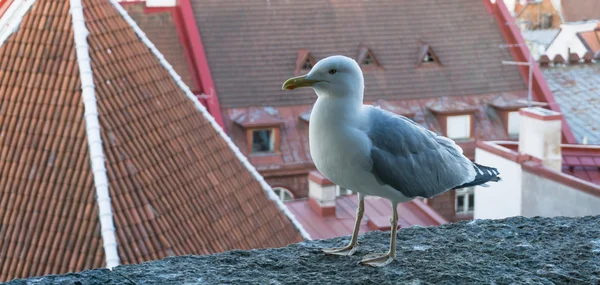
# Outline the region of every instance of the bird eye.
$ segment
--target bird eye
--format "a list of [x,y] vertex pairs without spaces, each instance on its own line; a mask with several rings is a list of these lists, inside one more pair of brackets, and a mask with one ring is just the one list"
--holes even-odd
[[334,74],[338,73],[337,72],[337,70],[335,69],[331,69],[331,71],[330,69],[328,73],[333,75]]

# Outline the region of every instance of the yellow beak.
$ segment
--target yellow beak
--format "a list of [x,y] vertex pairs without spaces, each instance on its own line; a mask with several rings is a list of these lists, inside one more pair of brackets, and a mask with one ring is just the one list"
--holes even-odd
[[290,78],[283,83],[282,90],[292,90],[297,88],[313,86],[312,85],[318,82],[320,82],[320,80],[314,80],[306,79],[306,75],[295,77]]

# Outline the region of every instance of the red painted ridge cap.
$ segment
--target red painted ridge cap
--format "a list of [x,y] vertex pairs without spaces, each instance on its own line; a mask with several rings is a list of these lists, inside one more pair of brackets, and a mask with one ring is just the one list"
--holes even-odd
[[530,155],[524,154],[510,149],[500,144],[515,145],[519,144],[514,142],[492,141],[476,141],[476,147],[488,152],[506,159],[520,164],[521,163],[527,161],[539,161],[539,159],[535,158]]
[[565,185],[594,196],[600,197],[600,185],[595,184],[579,178],[575,176],[552,170],[543,166],[538,162],[529,161],[521,164],[523,170],[540,176],[542,177],[559,183]]
[[226,130],[224,124],[218,99],[217,94],[207,60],[205,51],[202,43],[201,38],[195,18],[190,0],[178,0],[177,5],[181,14],[185,31],[189,41],[189,45],[192,50],[193,61],[198,71],[201,81],[201,86],[204,93],[208,95],[206,101],[209,112],[224,131]]
[[[515,24],[513,19],[503,1],[496,0],[494,4],[489,0],[482,0],[490,12],[494,15],[498,26],[507,44],[515,45],[508,48],[516,61],[525,62],[529,61],[530,52],[520,32]],[[559,106],[554,97],[537,63],[534,60],[532,76],[533,78],[532,87],[533,97],[538,101],[542,101],[547,102],[551,110],[562,113]],[[562,136],[563,142],[576,144],[577,142],[564,116],[562,119]],[[526,66],[520,66],[519,68],[526,84],[529,84],[528,71]]]
[[0,0],[0,18],[1,18],[14,0]]

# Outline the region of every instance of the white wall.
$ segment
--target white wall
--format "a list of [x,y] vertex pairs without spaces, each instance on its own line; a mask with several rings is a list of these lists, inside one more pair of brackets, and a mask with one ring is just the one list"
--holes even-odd
[[483,165],[497,168],[503,181],[495,183],[489,183],[490,187],[475,187],[475,202],[474,219],[496,219],[522,215],[522,195],[521,178],[522,172],[521,165],[517,163],[491,153],[477,147],[475,154],[475,161]]
[[572,23],[566,24],[561,24],[561,30],[554,40],[547,49],[544,54],[548,56],[551,60],[558,54],[561,54],[565,60],[568,60],[568,51],[570,47],[572,53],[577,53],[581,57],[588,51],[583,44],[577,36],[578,32],[588,31],[592,31],[596,26],[598,21],[588,21],[590,22],[573,24]]
[[537,216],[551,217],[556,216],[568,216],[572,217],[576,216],[595,215],[600,215],[600,197],[594,196],[560,183],[541,177],[534,173],[522,171],[523,189],[527,189],[523,193],[523,207],[522,215],[530,217]]

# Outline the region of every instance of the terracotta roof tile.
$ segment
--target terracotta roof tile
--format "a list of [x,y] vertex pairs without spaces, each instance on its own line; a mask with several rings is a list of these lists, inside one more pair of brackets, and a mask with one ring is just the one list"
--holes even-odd
[[168,61],[182,78],[182,79],[190,88],[194,89],[195,87],[185,54],[185,51],[178,34],[174,21],[172,13],[169,11],[148,13],[145,8],[146,4],[142,2],[136,2],[134,3],[122,3],[123,7],[136,22],[139,27],[145,32],[147,36],[152,42],[158,48]]
[[[300,90],[292,96],[281,90],[282,81],[294,75],[299,48],[308,50],[316,61],[330,55],[342,54],[356,59],[361,45],[365,45],[372,51],[384,69],[365,71],[366,100],[384,99],[388,100],[495,93],[526,89],[517,67],[501,65],[501,60],[513,60],[508,49],[499,47],[505,42],[494,18],[487,10],[483,2],[464,0],[447,2],[430,0],[422,1],[363,1],[359,0],[339,1],[238,1],[192,0],[192,4],[211,70],[222,106],[226,108],[238,108],[252,106],[279,106],[304,105],[312,103],[315,95],[312,90]],[[416,65],[421,40],[432,47],[443,66],[438,68],[420,68]],[[303,27],[303,33],[289,33],[299,27]]]
[[[83,0],[83,8],[86,25],[90,32],[88,41],[117,237],[119,257],[123,263],[134,263],[176,254],[202,254],[236,248],[275,247],[302,240],[300,235],[288,219],[266,195],[261,186],[208,121],[195,107],[148,48],[139,38],[110,2],[103,0]],[[38,0],[24,18],[19,28],[0,48],[0,228],[2,232],[0,246],[0,280],[37,275],[75,271],[104,266],[104,258],[93,178],[91,172],[73,31],[68,1]],[[245,205],[255,209],[250,217],[241,210]]]

